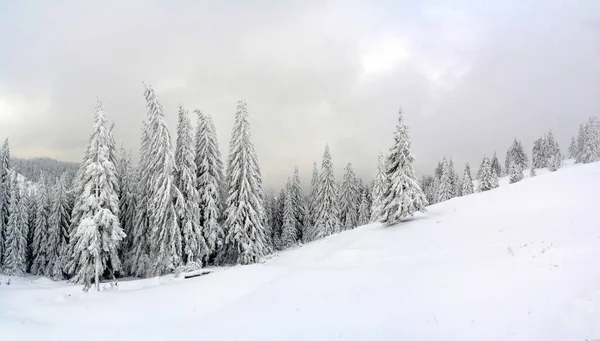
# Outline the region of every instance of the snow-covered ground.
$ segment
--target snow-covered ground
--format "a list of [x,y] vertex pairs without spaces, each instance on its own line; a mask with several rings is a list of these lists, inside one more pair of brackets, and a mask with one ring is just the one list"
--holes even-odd
[[8,287],[4,276],[0,288],[0,339],[5,340],[288,340],[564,340],[584,341],[600,338],[600,164],[567,166],[556,173],[545,174],[511,185],[502,179],[500,188],[431,206],[427,212],[397,226],[369,225],[284,252],[262,264],[215,270],[212,274],[185,280],[167,277],[119,282],[119,291],[83,293],[79,287],[32,277],[14,278]]

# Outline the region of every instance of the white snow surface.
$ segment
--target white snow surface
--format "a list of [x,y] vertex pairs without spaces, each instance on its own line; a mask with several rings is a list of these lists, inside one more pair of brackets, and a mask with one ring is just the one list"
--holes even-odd
[[211,274],[189,279],[176,279],[171,276],[141,280],[121,280],[118,290],[83,293],[80,287],[33,277],[11,278],[11,286],[6,286],[7,277],[0,277],[0,336],[2,340],[377,340],[544,340],[569,340],[580,341],[600,339],[600,219],[598,201],[600,186],[600,164],[572,165],[510,185],[501,179],[499,188],[430,206],[427,212],[395,226],[368,225],[283,252],[261,264],[215,269]]

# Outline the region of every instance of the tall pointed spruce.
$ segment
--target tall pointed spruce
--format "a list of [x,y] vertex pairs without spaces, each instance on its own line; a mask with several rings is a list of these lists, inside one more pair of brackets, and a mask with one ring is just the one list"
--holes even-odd
[[453,192],[452,180],[453,176],[451,168],[449,163],[445,157],[442,162],[443,167],[442,170],[442,174],[438,186],[438,190],[437,201],[440,202],[446,201],[451,199],[454,197]]
[[149,252],[150,268],[145,275],[152,276],[161,275],[172,272],[182,263],[182,237],[176,210],[176,202],[181,202],[181,194],[174,181],[175,161],[170,134],[166,125],[162,107],[158,101],[152,88],[146,84],[145,96],[148,110],[148,131],[150,140],[149,153],[149,177],[145,180],[151,182],[147,185],[148,205],[149,209],[148,218],[150,229],[150,243]]
[[125,239],[121,244],[121,250],[120,254],[126,274],[132,272],[129,267],[130,263],[125,260],[128,256],[132,248],[133,242],[133,233],[135,224],[136,206],[136,189],[137,183],[136,170],[132,167],[131,153],[122,148],[120,153],[118,173],[119,177],[119,183],[120,195],[119,193],[120,207],[119,218],[121,227],[126,235]]
[[251,137],[246,100],[239,100],[230,145],[230,153],[228,158],[227,177],[229,189],[226,205],[226,236],[223,251],[220,262],[229,263],[248,264],[255,263],[270,252],[269,242],[265,226],[265,217],[262,194],[262,181],[256,153]]
[[345,173],[342,182],[340,193],[341,200],[340,201],[340,223],[344,229],[352,229],[358,225],[358,215],[359,195],[356,176],[352,168],[351,162],[345,168]]
[[372,191],[372,197],[371,214],[370,221],[374,222],[378,220],[383,210],[384,196],[384,192],[386,185],[385,164],[385,160],[383,154],[379,152],[377,163],[376,175]]
[[279,248],[283,250],[288,248],[296,244],[296,219],[294,211],[293,196],[291,189],[291,185],[288,181],[288,185],[286,187],[286,193],[284,202],[284,206],[283,223],[282,232],[280,240],[278,244]]
[[4,256],[5,236],[9,218],[10,192],[10,177],[9,173],[10,165],[10,151],[8,139],[6,139],[3,144],[0,154],[0,264],[2,264],[3,254]]
[[[498,187],[498,179],[495,172],[492,170],[491,163],[488,157],[484,156],[480,170],[479,183],[479,191],[481,192],[493,189]],[[511,163],[513,160],[511,157]],[[509,168],[510,170],[510,165]]]
[[46,253],[48,262],[44,273],[56,280],[60,280],[64,279],[64,275],[62,265],[62,260],[67,249],[69,227],[71,223],[70,218],[72,208],[69,201],[66,184],[66,174],[63,174],[54,186],[52,202],[49,221],[49,228],[46,243]]
[[4,260],[4,270],[7,275],[21,276],[24,275],[27,269],[26,255],[28,222],[27,208],[25,202],[22,198],[16,176],[14,176],[13,182],[11,188],[11,193],[9,211],[9,219],[6,231],[6,248]]
[[189,112],[180,106],[178,116],[177,137],[177,141],[175,153],[176,169],[175,174],[175,184],[181,194],[178,198],[177,206],[178,212],[178,221],[182,231],[183,260],[185,264],[192,262],[200,263],[208,260],[209,251],[201,227],[200,197],[197,186],[197,167],[195,161],[195,153],[193,149],[193,138],[191,122],[189,116]]
[[199,110],[194,110],[197,117],[196,140],[196,153],[195,157],[197,183],[199,195],[200,221],[200,227],[205,239],[207,246],[207,256],[204,262],[206,263],[213,260],[222,249],[225,237],[221,223],[222,217],[222,203],[224,200],[222,189],[222,165],[221,156],[218,146],[215,128],[210,116],[204,114]]
[[333,165],[328,145],[326,145],[323,157],[320,176],[319,187],[316,204],[316,222],[311,234],[310,240],[315,240],[336,233],[340,232],[341,227],[339,219],[338,196],[338,190],[334,172]]
[[413,167],[414,157],[410,151],[411,143],[404,117],[400,109],[398,123],[394,136],[394,144],[390,150],[389,156],[386,161],[386,187],[384,190],[383,210],[379,220],[384,223],[392,224],[400,222],[402,219],[411,216],[418,211],[424,211],[427,204],[425,196],[414,174]]
[[31,268],[31,273],[37,275],[45,275],[45,270],[48,263],[47,245],[47,241],[50,228],[50,202],[48,185],[45,182],[43,174],[42,175],[38,187],[36,199],[35,223],[33,227],[32,263]]
[[464,175],[463,173],[462,192],[462,196],[469,195],[474,193],[474,189],[472,177],[470,167],[468,163],[465,166]]
[[136,276],[150,276],[150,247],[151,243],[150,234],[151,233],[149,199],[150,189],[152,182],[150,181],[152,172],[150,161],[151,155],[150,133],[148,124],[144,121],[141,136],[140,159],[137,169],[136,210],[134,220],[133,235],[127,239],[131,241],[131,247],[127,258],[125,266],[129,273]]
[[[319,172],[316,161],[313,164],[313,168],[311,181],[311,185],[309,197],[309,206],[308,210],[309,220],[307,230],[312,230],[316,222],[316,202],[318,194],[319,176]],[[303,239],[305,242],[310,240],[308,232],[304,234]]]
[[369,187],[365,187],[361,192],[361,199],[358,212],[358,226],[362,226],[368,224],[370,219],[370,206],[368,194],[369,190]]
[[302,240],[305,231],[305,227],[307,223],[307,218],[305,201],[301,185],[299,174],[299,170],[298,166],[295,166],[294,175],[291,180],[291,184],[290,193],[292,201],[292,205],[295,219],[295,223],[297,240]]
[[120,226],[118,218],[119,214],[118,181],[116,166],[113,161],[115,157],[114,144],[103,108],[102,102],[98,99],[95,115],[95,124],[89,142],[80,180],[82,184],[83,191],[76,200],[75,209],[81,212],[81,219],[72,236],[73,254],[66,267],[75,275],[71,280],[76,283],[83,284],[86,290],[90,288],[93,280],[95,288],[99,292],[99,280],[105,271],[113,272],[121,270],[121,263],[118,256],[119,244],[125,236]]

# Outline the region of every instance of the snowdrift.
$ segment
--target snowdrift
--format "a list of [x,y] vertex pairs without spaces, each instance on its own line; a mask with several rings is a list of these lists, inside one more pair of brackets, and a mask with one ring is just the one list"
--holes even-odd
[[600,221],[598,202],[600,183],[600,164],[573,166],[489,191],[455,199],[430,207],[428,211],[396,226],[368,225],[285,252],[261,264],[216,269],[209,275],[183,280],[168,276],[154,279],[121,281],[118,290],[83,294],[81,288],[64,283],[51,284],[31,278],[13,278],[10,286],[5,286],[6,277],[0,278],[0,328],[2,339],[87,340],[386,340],[577,340],[600,339]]

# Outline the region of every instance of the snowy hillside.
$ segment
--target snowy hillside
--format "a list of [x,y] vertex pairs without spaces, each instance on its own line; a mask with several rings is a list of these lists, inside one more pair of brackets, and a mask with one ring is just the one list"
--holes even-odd
[[80,286],[55,283],[35,277],[13,278],[10,286],[6,286],[7,277],[1,277],[0,296],[0,333],[5,340],[74,340],[83,337],[87,340],[475,340],[577,340],[600,339],[600,221],[597,199],[600,186],[600,163],[566,167],[557,172],[526,179],[491,191],[454,199],[430,207],[427,212],[397,226],[386,227],[374,224],[322,239],[297,249],[280,253],[278,257],[260,264],[215,270],[212,274],[185,280],[167,277],[120,282],[118,291],[82,293]]

